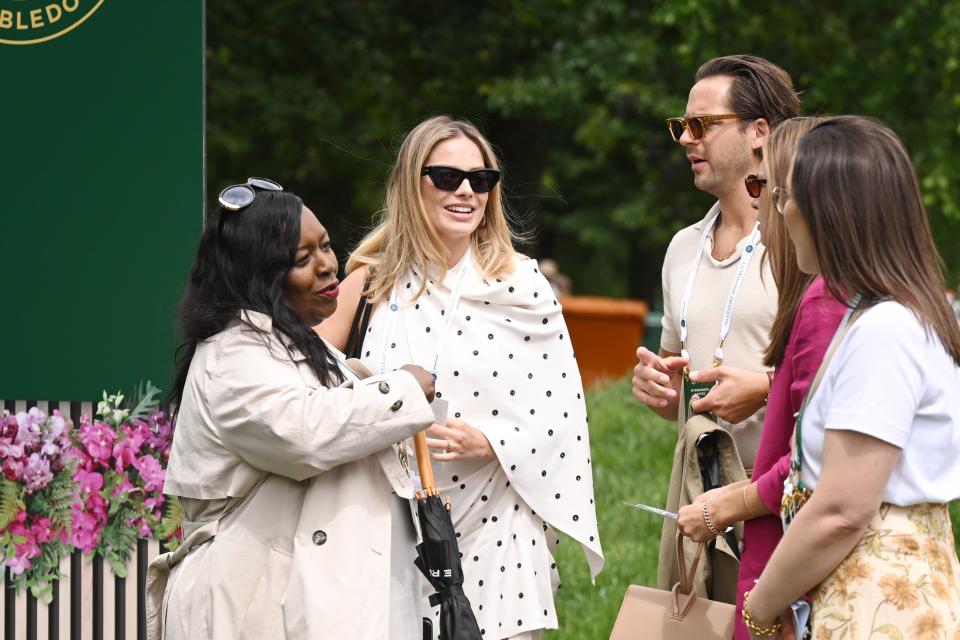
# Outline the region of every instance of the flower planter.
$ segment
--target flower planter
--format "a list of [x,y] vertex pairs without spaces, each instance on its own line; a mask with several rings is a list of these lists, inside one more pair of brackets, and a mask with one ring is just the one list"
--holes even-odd
[[647,303],[642,301],[582,296],[563,296],[559,298],[578,362],[578,367],[585,386],[591,385],[603,379],[618,378],[632,370],[636,363],[636,349],[643,344],[645,319],[649,309]]

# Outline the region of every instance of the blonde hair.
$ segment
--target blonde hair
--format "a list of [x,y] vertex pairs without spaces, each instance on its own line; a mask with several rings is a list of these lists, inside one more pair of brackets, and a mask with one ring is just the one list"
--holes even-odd
[[784,187],[800,138],[825,119],[817,117],[796,117],[785,121],[772,130],[763,147],[763,162],[766,173],[767,187],[761,196],[768,199],[768,216],[763,232],[763,240],[774,281],[778,289],[778,304],[777,311],[770,333],[770,341],[764,355],[764,366],[777,367],[782,361],[797,310],[804,294],[815,277],[802,273],[797,264],[795,248],[789,236],[781,214],[775,208],[772,199],[772,191],[776,186]]
[[[421,170],[436,145],[447,139],[464,136],[474,142],[480,150],[486,167],[499,169],[497,158],[490,144],[473,124],[445,116],[437,116],[422,122],[405,136],[387,181],[384,203],[375,228],[367,234],[350,256],[346,265],[347,274],[361,267],[368,267],[371,281],[367,290],[368,300],[375,302],[389,294],[407,272],[416,268],[424,272],[429,264],[439,269],[442,279],[447,270],[447,252],[428,215],[421,194]],[[489,193],[487,204],[479,225],[472,235],[471,240],[475,260],[483,277],[499,278],[508,275],[513,271],[516,252],[513,247],[514,236],[509,225],[502,200],[501,184],[499,182]],[[421,294],[425,286],[425,279],[416,295]]]

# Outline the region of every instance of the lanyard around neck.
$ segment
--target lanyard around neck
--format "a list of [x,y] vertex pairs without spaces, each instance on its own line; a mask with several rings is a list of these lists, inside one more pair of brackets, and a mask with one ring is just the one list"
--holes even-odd
[[801,432],[804,415],[807,407],[818,388],[830,361],[850,327],[863,311],[860,307],[862,295],[858,293],[847,303],[848,308],[827,349],[813,380],[807,389],[799,410],[796,415],[795,430],[795,442],[792,463],[798,471],[801,467],[803,458],[802,447],[802,436]]
[[[725,305],[721,326],[718,346],[714,354],[714,366],[719,366],[723,360],[723,344],[731,328],[734,308],[736,299],[745,274],[759,241],[759,224],[756,224],[741,255]],[[713,229],[720,214],[718,209],[706,222],[700,240],[696,256],[688,278],[681,305],[680,329],[681,357],[690,358],[689,353],[686,348],[688,331],[688,309],[694,286],[704,252],[708,236]]]
[[[435,379],[438,373],[438,361],[446,340],[452,327],[453,317],[462,296],[462,289],[468,273],[472,271],[472,249],[468,248],[467,252],[461,260],[449,300],[441,315],[441,324],[436,333],[434,353],[431,363],[431,372]],[[386,373],[386,361],[394,324],[401,310],[399,302],[399,282],[393,289],[387,310],[386,323],[381,352],[379,374]]]
[[724,309],[720,333],[719,342],[714,355],[714,366],[719,366],[723,361],[723,344],[731,328],[735,301],[747,269],[756,249],[759,238],[759,223],[757,223],[741,256]]

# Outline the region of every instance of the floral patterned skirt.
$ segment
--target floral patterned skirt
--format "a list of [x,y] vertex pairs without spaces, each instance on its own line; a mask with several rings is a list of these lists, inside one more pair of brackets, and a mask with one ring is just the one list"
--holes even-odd
[[859,543],[833,573],[813,591],[811,626],[814,640],[865,640],[869,638],[888,640],[960,640],[960,569],[947,506],[942,504],[925,504],[903,507],[883,504]]

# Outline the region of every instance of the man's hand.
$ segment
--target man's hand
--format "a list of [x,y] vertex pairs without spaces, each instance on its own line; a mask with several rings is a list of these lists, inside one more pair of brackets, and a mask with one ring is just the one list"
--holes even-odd
[[709,412],[727,422],[735,424],[747,419],[763,406],[769,392],[769,376],[765,373],[751,372],[727,366],[690,372],[690,379],[697,382],[707,382],[714,381],[718,383],[709,392],[706,396],[691,403],[692,410],[697,413]]
[[479,430],[456,418],[448,418],[446,426],[434,423],[426,432],[428,436],[427,443],[432,450],[431,457],[439,461],[466,460],[493,460],[496,455],[485,435]]
[[641,346],[637,351],[638,363],[635,368],[632,383],[633,395],[644,404],[656,410],[658,414],[669,419],[668,413],[673,413],[672,419],[676,420],[676,412],[679,382],[678,374],[688,363],[688,359],[677,356],[662,357]]

